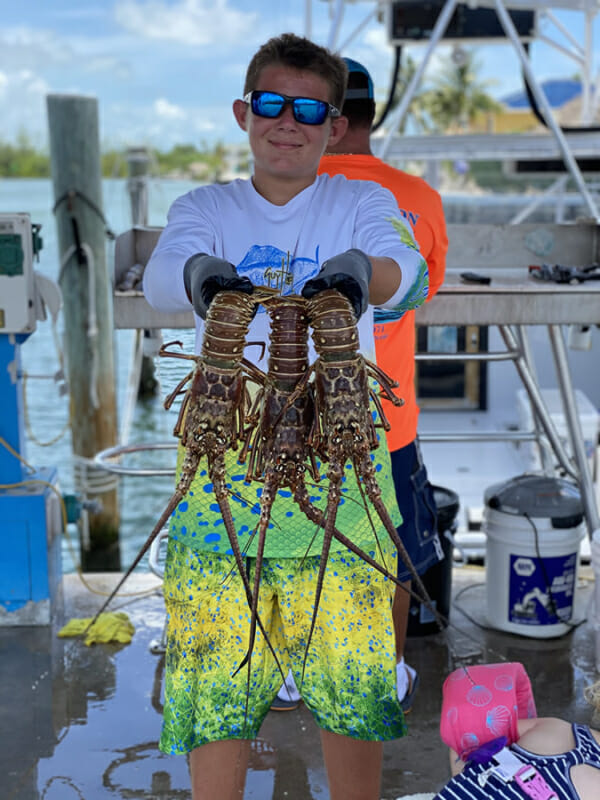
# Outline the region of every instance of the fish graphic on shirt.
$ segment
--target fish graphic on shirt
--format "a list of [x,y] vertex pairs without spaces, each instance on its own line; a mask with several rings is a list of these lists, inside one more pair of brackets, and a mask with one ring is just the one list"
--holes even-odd
[[[319,270],[318,246],[315,253],[315,258],[303,257],[297,257],[291,258],[289,253],[270,245],[253,245],[248,251],[237,267],[238,274],[248,278],[256,286],[266,286],[279,290],[283,295],[300,294],[301,288],[308,279],[315,276]],[[262,306],[259,311],[263,311]]]

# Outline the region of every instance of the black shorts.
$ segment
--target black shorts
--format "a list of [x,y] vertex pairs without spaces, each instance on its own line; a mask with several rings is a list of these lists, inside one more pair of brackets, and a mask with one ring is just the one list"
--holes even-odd
[[[403,524],[397,531],[417,572],[420,576],[444,557],[437,530],[437,513],[433,488],[428,479],[426,467],[423,463],[417,440],[391,453],[392,471],[398,504],[403,518]],[[412,575],[399,557],[398,562],[398,580],[409,581]]]

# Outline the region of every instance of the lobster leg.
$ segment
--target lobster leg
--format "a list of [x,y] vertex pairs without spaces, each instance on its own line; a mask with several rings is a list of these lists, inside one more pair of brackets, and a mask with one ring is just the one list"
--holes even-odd
[[[191,478],[188,479],[188,475],[194,475],[197,468],[199,458],[195,464],[189,463],[186,470],[182,469],[183,476],[180,479],[174,492],[150,534],[138,552],[132,563],[108,596],[100,608],[96,613],[84,632],[87,633],[117,594],[139,563],[171,515],[188,491]],[[185,459],[189,459],[188,454]]]
[[186,377],[181,380],[175,388],[166,398],[163,405],[167,411],[172,405],[177,396],[183,393],[183,388],[191,379],[193,375],[193,370]]
[[[369,497],[395,546],[402,561],[411,573],[411,578],[417,587],[418,591],[408,590],[399,579],[341,532],[334,526],[332,530],[332,536],[357,556],[405,591],[409,592],[415,599],[424,604],[436,620],[441,631],[448,625],[448,621],[433,605],[421,578],[415,569],[403,543],[396,530],[384,504],[375,496]],[[309,501],[307,493],[301,492],[294,496],[296,501],[307,518],[322,528],[326,528],[329,519]],[[322,590],[318,586],[319,596]]]
[[152,543],[163,527],[179,503],[183,499],[184,495],[181,491],[176,490],[171,497],[164,510],[149,536],[140,549],[131,564],[95,614],[82,634],[83,639],[97,621],[101,614],[105,612],[109,605],[116,596],[134,570],[150,547]]
[[[260,419],[258,427],[255,431],[248,430],[241,457],[250,452],[247,480],[264,480],[257,531],[258,540],[256,557],[248,651],[239,668],[247,663],[249,670],[255,639],[257,610],[266,534],[277,492],[280,488],[294,488],[297,482],[303,480],[307,460],[306,431],[312,421],[313,410],[308,391],[299,394],[295,402],[290,402],[290,396],[308,370],[308,322],[305,311],[306,301],[300,297],[276,297],[264,303],[271,319],[271,335],[267,379],[259,397]],[[308,459],[308,468],[318,478],[313,456]]]
[[[251,632],[249,643],[248,653],[252,653],[256,627],[261,631],[278,667],[283,679],[285,679],[285,675],[266,631],[258,614],[257,607],[258,589],[255,582],[254,593],[251,589],[248,576],[241,551],[230,508],[227,500],[228,492],[222,475],[215,474],[212,479],[215,493],[221,512],[238,571],[243,583],[248,603],[251,609]],[[248,682],[250,678],[250,660],[248,654],[233,672],[233,677],[248,661]]]
[[[172,342],[160,348],[160,355],[195,361],[195,368],[191,374],[182,380],[166,400],[166,408],[170,407],[175,397],[189,380],[189,387],[184,397],[175,428],[175,435],[180,434],[185,453],[177,486],[162,515],[131,565],[92,620],[90,628],[115,596],[139,562],[164,524],[188,491],[202,457],[207,456],[209,474],[217,478],[225,451],[236,446],[240,438],[243,424],[243,405],[247,396],[244,371],[257,381],[263,375],[256,367],[248,368],[243,359],[244,343],[255,308],[265,293],[257,292],[256,296],[224,291],[215,296],[207,314],[205,335],[200,356],[171,352],[168,347],[181,342]],[[236,539],[232,524],[228,531],[230,540]],[[243,570],[242,579],[248,580]],[[226,505],[226,500],[221,497],[221,502]],[[270,291],[264,296],[273,296]]]
[[366,494],[402,558],[406,563],[427,607],[436,617],[436,612],[381,499],[381,492],[376,482],[370,452],[378,446],[377,434],[370,410],[370,399],[375,400],[375,405],[385,428],[387,424],[380,402],[369,385],[369,378],[376,378],[382,389],[382,396],[398,405],[403,402],[393,394],[393,381],[375,365],[365,359],[358,351],[359,341],[355,318],[351,305],[343,295],[334,290],[325,290],[309,301],[309,313],[313,330],[313,338],[318,357],[314,366],[316,399],[315,410],[316,420],[309,439],[313,447],[329,465],[330,486],[323,527],[325,531],[316,598],[309,638],[314,631],[326,561],[331,543],[340,496],[340,484],[345,464],[351,461],[359,487],[363,486]]
[[327,472],[330,483],[327,500],[327,511],[324,521],[324,532],[315,592],[313,613],[307,638],[302,669],[302,677],[303,679],[310,645],[316,622],[331,543],[335,530],[335,512],[331,509],[336,509],[341,497],[341,482],[343,473],[341,469],[332,468]]
[[[364,561],[421,603],[427,603],[427,594],[423,595],[409,589],[393,574],[345,535],[337,527],[333,527],[332,536],[359,558]],[[296,502],[309,520],[323,529],[326,525],[326,516],[310,502],[308,495],[304,487],[299,486],[294,498]],[[433,613],[441,631],[450,622],[433,607],[428,608]],[[406,550],[400,539],[399,554],[409,570],[411,562],[407,553],[404,558],[401,553]]]

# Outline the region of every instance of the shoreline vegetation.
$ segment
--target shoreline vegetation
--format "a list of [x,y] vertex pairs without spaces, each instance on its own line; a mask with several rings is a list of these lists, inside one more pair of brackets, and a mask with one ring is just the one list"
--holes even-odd
[[[197,180],[204,182],[219,182],[247,175],[249,167],[249,152],[247,148],[235,147],[228,147],[219,142],[213,146],[203,146],[199,149],[190,144],[177,145],[167,152],[145,147],[149,161],[148,174],[154,177]],[[50,156],[47,151],[35,148],[25,133],[20,133],[15,144],[0,140],[0,178],[51,178]],[[101,149],[101,170],[103,178],[126,178],[129,174],[127,148],[122,150],[110,149]]]
[[[227,182],[236,178],[247,178],[250,172],[249,152],[246,148],[218,143],[211,147],[205,146],[200,149],[191,144],[177,145],[167,152],[149,148],[131,148],[136,150],[145,149],[149,160],[148,175],[154,178],[197,181],[202,183]],[[543,191],[554,178],[532,177],[527,179],[510,177],[500,161],[479,161],[457,165],[452,162],[442,162],[441,190],[469,194],[491,192],[495,193],[532,194]],[[0,140],[0,178],[51,178],[50,156],[46,151],[33,147],[26,134],[21,134],[14,144]],[[125,178],[129,177],[128,150],[105,149],[101,153],[101,169],[103,178]],[[401,165],[406,171],[423,175],[423,164]]]

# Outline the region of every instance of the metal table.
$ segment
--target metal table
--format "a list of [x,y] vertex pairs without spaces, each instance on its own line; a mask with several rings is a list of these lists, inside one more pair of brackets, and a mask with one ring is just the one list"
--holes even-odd
[[[562,324],[600,324],[600,281],[571,285],[548,284],[523,277],[514,270],[494,271],[486,268],[485,273],[493,277],[490,285],[464,284],[455,270],[449,269],[445,283],[433,300],[415,313],[418,325],[497,325],[506,346],[505,352],[450,355],[430,353],[422,357],[428,360],[513,360],[537,418],[561,465],[580,485],[589,535],[600,528],[600,521],[575,398],[562,328]],[[546,330],[555,366],[574,463],[566,453],[542,397],[527,351],[526,328],[530,325],[542,325]],[[503,434],[503,438],[510,438],[510,434]]]

